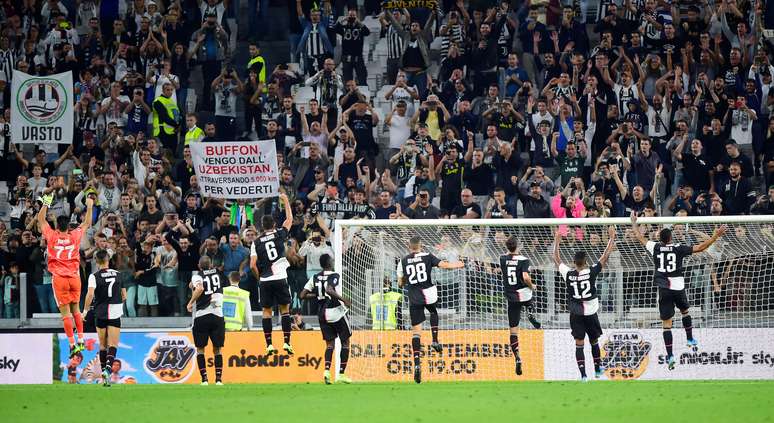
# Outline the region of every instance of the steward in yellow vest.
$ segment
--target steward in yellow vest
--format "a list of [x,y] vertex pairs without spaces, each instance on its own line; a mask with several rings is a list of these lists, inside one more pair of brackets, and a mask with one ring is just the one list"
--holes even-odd
[[250,296],[249,292],[238,287],[240,277],[238,272],[231,272],[229,279],[231,285],[223,289],[223,312],[225,323],[226,331],[240,331],[244,328],[249,331],[253,325],[252,318],[252,313],[250,303]]
[[250,59],[247,66],[248,71],[252,70],[256,72],[258,76],[258,81],[261,85],[263,94],[267,92],[266,81],[266,68],[267,66],[264,58],[260,54],[260,49],[257,43],[251,42],[249,45],[249,49]]
[[204,138],[205,134],[203,130],[197,125],[198,121],[196,114],[192,113],[188,113],[186,116],[186,126],[187,130],[185,134],[185,140],[184,145],[188,145],[193,142],[199,142]]
[[174,91],[174,86],[170,83],[165,83],[162,88],[162,94],[153,101],[153,136],[158,138],[164,147],[171,150],[173,152],[177,151],[177,132],[180,121],[180,112],[176,102],[171,98]]
[[372,294],[369,299],[369,303],[371,311],[372,325],[372,330],[396,330],[402,328],[402,318],[401,305],[403,294],[391,290],[390,279],[385,279],[382,291]]

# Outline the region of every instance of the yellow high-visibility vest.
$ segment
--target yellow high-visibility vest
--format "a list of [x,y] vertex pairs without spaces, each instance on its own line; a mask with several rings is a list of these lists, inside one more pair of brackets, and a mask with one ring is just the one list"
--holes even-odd
[[394,291],[390,291],[385,293],[381,292],[374,293],[370,297],[369,302],[371,310],[372,320],[372,330],[396,330],[398,325],[397,318],[398,305],[402,298],[402,294]]
[[245,327],[249,330],[249,325],[245,318],[247,313],[251,313],[249,306],[249,292],[233,285],[223,288],[223,306],[222,306],[226,330],[229,331],[241,331]]
[[204,131],[200,128],[197,125],[192,128],[188,129],[185,135],[185,145],[189,145],[192,142],[197,142],[204,138]]
[[[176,102],[162,95],[155,99],[153,103],[159,102],[166,110],[169,118],[177,122],[179,122],[180,113]],[[161,122],[154,106],[153,113],[153,137],[159,136],[161,128],[163,128],[165,134],[170,135],[175,134],[176,127]]]
[[259,55],[252,59],[248,62],[247,67],[249,69],[256,63],[261,63],[262,65],[261,69],[258,74],[258,80],[263,86],[263,92],[265,93],[267,92],[266,81],[266,63],[263,57]]

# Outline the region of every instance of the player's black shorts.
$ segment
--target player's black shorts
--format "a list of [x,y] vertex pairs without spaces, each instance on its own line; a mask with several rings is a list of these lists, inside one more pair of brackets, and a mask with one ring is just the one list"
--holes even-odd
[[411,323],[412,326],[421,324],[426,320],[425,309],[426,309],[430,312],[436,312],[436,304],[435,303],[431,304],[410,304],[409,307]]
[[110,319],[104,319],[96,318],[95,324],[97,328],[104,329],[108,327],[109,326],[119,328],[121,328],[121,320],[120,318]]
[[531,304],[531,300],[523,302],[518,302],[507,301],[507,310],[509,325],[509,327],[516,327],[519,325],[521,318],[521,312],[522,308],[528,308]]
[[92,310],[88,310],[85,316],[83,316],[84,332],[88,333],[92,333],[96,332],[95,317],[96,313]]
[[597,313],[587,316],[570,313],[570,322],[571,332],[574,339],[584,339],[587,334],[590,341],[598,338],[603,334]]
[[261,306],[264,308],[270,308],[276,305],[289,305],[291,302],[291,297],[289,285],[286,279],[278,279],[280,280],[264,281],[259,281]]
[[665,288],[659,288],[658,292],[659,298],[658,302],[659,308],[660,319],[663,320],[671,319],[675,314],[675,307],[681,310],[681,311],[690,309],[685,290],[673,290]]
[[332,341],[338,336],[341,340],[345,340],[351,337],[352,333],[347,317],[345,315],[335,322],[327,322],[322,319],[319,320],[320,327],[324,341]]
[[223,317],[212,314],[206,314],[206,315],[195,318],[192,331],[194,339],[194,343],[197,348],[205,348],[208,344],[208,340],[212,341],[213,346],[218,348],[223,347],[225,339],[225,322]]

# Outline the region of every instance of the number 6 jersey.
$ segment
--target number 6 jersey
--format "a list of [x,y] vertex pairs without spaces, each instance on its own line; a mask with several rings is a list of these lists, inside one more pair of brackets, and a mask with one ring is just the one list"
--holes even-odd
[[257,266],[260,273],[260,281],[266,281],[281,280],[287,278],[286,269],[290,266],[285,256],[285,243],[288,237],[288,232],[283,226],[278,229],[267,231],[254,241],[251,247],[251,256],[257,257]]
[[678,244],[664,244],[651,241],[646,242],[646,250],[652,255],[655,267],[654,280],[658,287],[673,290],[683,290],[685,287],[683,268],[683,259],[693,253],[693,246]]
[[433,268],[442,261],[432,254],[425,252],[411,253],[402,258],[399,262],[397,268],[397,278],[406,278],[410,303],[415,305],[434,304],[437,300],[437,289],[432,280],[431,273]]
[[597,313],[599,306],[596,287],[596,278],[602,269],[600,262],[582,270],[572,269],[564,263],[560,263],[559,270],[566,285],[568,299],[567,303],[568,311],[572,314],[585,316],[589,316]]

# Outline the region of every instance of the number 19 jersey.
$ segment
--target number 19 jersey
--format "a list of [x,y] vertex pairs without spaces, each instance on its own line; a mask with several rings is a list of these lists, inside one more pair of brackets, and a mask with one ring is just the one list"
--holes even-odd
[[397,275],[399,278],[403,277],[407,279],[410,304],[418,305],[433,304],[437,301],[437,289],[432,282],[431,272],[433,267],[435,267],[442,261],[431,253],[423,252],[411,253],[402,258],[399,262],[397,268]]
[[285,256],[285,243],[288,237],[288,231],[283,227],[266,232],[253,242],[251,249],[251,257],[257,257],[257,264],[260,274],[260,281],[266,281],[281,280],[287,278],[286,269],[290,266]]
[[646,244],[647,251],[652,255],[655,267],[654,280],[658,287],[673,290],[683,290],[685,286],[683,266],[683,261],[685,257],[690,256],[693,252],[693,246],[678,244],[663,244],[659,242],[649,241]]
[[192,278],[192,284],[194,289],[202,286],[203,292],[196,302],[195,318],[209,314],[213,314],[220,317],[223,317],[222,305],[223,301],[223,290],[221,277],[217,269],[208,269],[195,274]]

